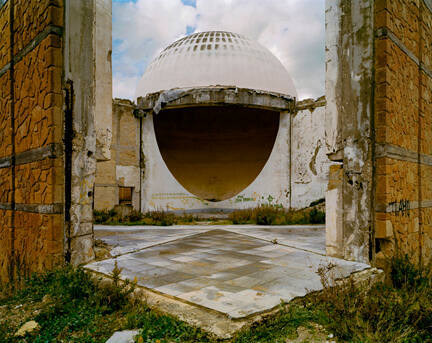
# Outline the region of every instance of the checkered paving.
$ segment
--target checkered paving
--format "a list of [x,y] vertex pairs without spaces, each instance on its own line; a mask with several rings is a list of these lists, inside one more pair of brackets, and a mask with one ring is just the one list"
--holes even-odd
[[115,260],[122,269],[121,278],[137,279],[139,285],[193,304],[197,304],[226,314],[232,318],[241,318],[259,312],[268,310],[278,305],[282,300],[287,302],[310,291],[322,289],[319,277],[316,273],[319,266],[327,265],[331,262],[338,266],[334,269],[337,277],[345,277],[352,273],[369,267],[368,265],[331,258],[316,253],[282,245],[224,229],[208,229],[199,233],[182,237],[172,241],[147,248],[110,259],[89,264],[86,267],[108,275],[113,269]]

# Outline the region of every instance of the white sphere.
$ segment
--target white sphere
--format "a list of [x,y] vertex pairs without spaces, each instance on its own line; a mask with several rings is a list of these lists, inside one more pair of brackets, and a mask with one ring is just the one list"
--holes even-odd
[[284,66],[269,50],[255,41],[249,39],[242,35],[221,31],[210,31],[197,33],[177,40],[165,49],[149,64],[138,85],[136,94],[137,98],[152,93],[177,88],[220,86],[232,86],[279,93],[296,97],[296,92],[293,82]]

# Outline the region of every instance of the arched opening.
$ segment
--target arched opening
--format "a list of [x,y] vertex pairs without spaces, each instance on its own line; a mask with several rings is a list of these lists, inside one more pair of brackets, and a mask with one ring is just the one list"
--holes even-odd
[[251,184],[261,171],[268,159],[273,148],[279,126],[279,112],[253,108],[226,106],[204,106],[165,110],[153,117],[157,142],[162,156],[167,166],[177,181],[190,192],[202,199],[213,201],[219,201],[228,199],[234,196]]

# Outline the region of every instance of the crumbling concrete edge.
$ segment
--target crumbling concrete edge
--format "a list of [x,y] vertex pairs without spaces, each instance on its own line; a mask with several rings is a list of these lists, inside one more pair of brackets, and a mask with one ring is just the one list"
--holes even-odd
[[[138,285],[132,295],[132,299],[142,301],[152,309],[163,314],[169,315],[179,319],[194,327],[198,327],[214,336],[220,340],[227,340],[232,338],[238,332],[251,326],[252,324],[261,322],[280,311],[283,307],[287,308],[290,304],[299,299],[306,298],[310,295],[322,292],[322,290],[308,293],[304,296],[297,296],[287,303],[282,303],[268,310],[259,313],[255,313],[242,318],[232,318],[218,311],[184,301],[169,295],[157,292]],[[354,272],[346,278],[339,279],[335,280],[336,287],[352,280],[356,286],[368,289],[373,285],[379,282],[384,282],[385,274],[383,270],[372,267]],[[102,285],[112,283],[113,279],[107,275],[84,267],[86,271],[90,273],[99,279]]]
[[245,88],[240,88],[233,86],[212,86],[208,87],[178,88],[153,93],[137,99],[137,110],[143,114],[146,113],[158,114],[162,109],[177,108],[195,106],[217,106],[232,105],[266,109],[278,111],[285,111],[294,112],[295,104],[295,98],[288,95],[264,91]]

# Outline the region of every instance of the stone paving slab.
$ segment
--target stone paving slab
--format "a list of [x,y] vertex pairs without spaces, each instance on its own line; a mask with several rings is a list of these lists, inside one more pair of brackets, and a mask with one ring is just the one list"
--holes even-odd
[[[301,227],[288,228],[257,228],[257,232],[251,232],[251,227],[234,228],[230,227],[206,226],[199,229],[181,228],[148,229],[140,227],[139,232],[124,234],[132,229],[121,231],[117,239],[114,234],[105,237],[101,234],[105,228],[96,227],[96,236],[109,244],[116,239],[118,251],[133,251],[111,259],[90,263],[87,268],[106,274],[110,273],[114,267],[115,259],[122,270],[121,278],[138,279],[138,285],[186,302],[221,312],[231,318],[237,319],[267,311],[277,306],[281,301],[288,302],[294,298],[322,288],[319,277],[316,272],[319,267],[332,263],[336,265],[333,270],[337,278],[347,277],[353,272],[371,267],[366,264],[351,262],[325,256],[309,249],[320,251],[317,237],[309,244],[304,237],[323,234],[321,229],[305,227],[305,233],[301,233]],[[301,237],[302,241],[297,244],[300,248],[271,243],[271,237],[278,235],[277,242],[295,242],[296,237]],[[137,245],[146,247],[140,249],[132,244],[133,237],[138,237]]]

